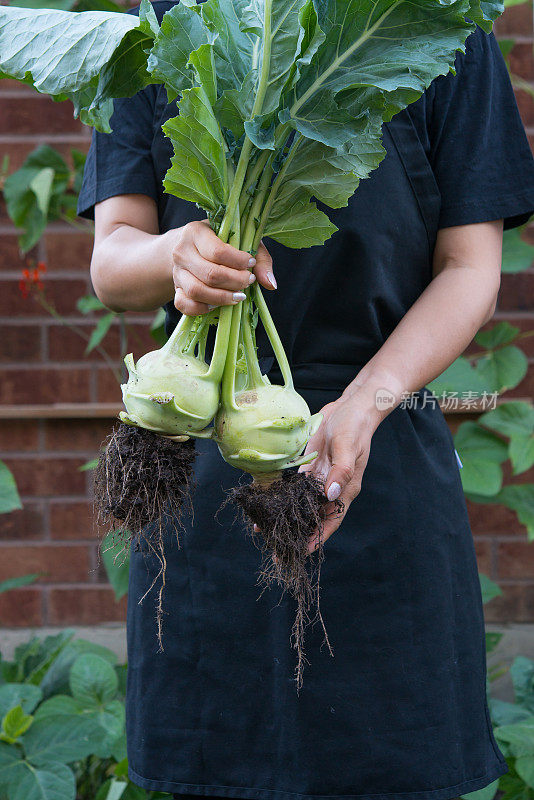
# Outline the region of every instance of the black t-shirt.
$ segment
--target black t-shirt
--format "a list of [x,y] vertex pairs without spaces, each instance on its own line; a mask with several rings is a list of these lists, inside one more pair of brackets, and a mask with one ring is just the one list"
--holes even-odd
[[[383,127],[387,155],[370,177],[362,182],[346,208],[327,212],[340,230],[323,246],[297,251],[266,240],[274,261],[279,291],[265,293],[292,365],[345,365],[350,368],[364,363],[375,353],[432,278],[432,255],[438,228],[504,219],[506,228],[525,223],[534,210],[534,163],[519,115],[507,70],[495,38],[477,28],[456,58],[456,73],[437,78],[421,98]],[[177,113],[175,103],[169,104],[163,86],[149,86],[132,98],[115,101],[111,135],[95,133],[88,156],[78,208],[81,216],[92,217],[95,204],[117,194],[142,193],[156,200],[161,232],[206,215],[192,204],[164,194],[162,182],[172,154],[170,142],[162,135],[161,124]],[[171,302],[166,305],[169,330],[177,322],[178,315]],[[261,356],[271,352],[261,331],[257,339]],[[160,1],[153,4],[159,17],[174,4]],[[314,382],[316,375],[300,380]]]

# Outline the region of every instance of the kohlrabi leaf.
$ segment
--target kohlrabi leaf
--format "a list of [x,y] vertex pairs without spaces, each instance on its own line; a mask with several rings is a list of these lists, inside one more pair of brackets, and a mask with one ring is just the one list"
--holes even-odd
[[195,202],[202,208],[211,213],[215,213],[226,203],[228,194],[228,182],[224,143],[220,129],[205,91],[198,86],[183,92],[182,100],[178,103],[179,115],[167,121],[163,127],[164,133],[171,139],[174,149],[174,155],[164,181],[164,185],[167,192],[183,199]]
[[504,3],[491,0],[471,0],[470,4],[470,8],[466,16],[487,32],[491,32],[493,22],[504,10]]
[[192,72],[188,63],[192,53],[202,45],[210,42],[213,38],[203,23],[198,13],[191,7],[183,3],[178,3],[169,10],[163,17],[161,26],[148,60],[148,69],[154,78],[166,84],[169,101],[174,99],[185,89],[191,86],[192,78]]
[[38,10],[0,5],[0,77],[10,77],[24,82],[58,100],[70,99],[74,105],[75,115],[104,131],[108,131],[113,98],[131,96],[151,81],[146,69],[146,50],[152,45],[153,35],[150,19],[148,0],[143,0],[141,18],[128,14],[109,12],[73,12],[57,10]]
[[245,31],[240,27],[240,21],[248,4],[248,0],[207,0],[199,6],[205,24],[213,36],[216,70],[219,84],[222,90],[239,90],[250,71],[257,69],[259,54],[259,38],[253,34]]
[[[463,47],[466,37],[474,28],[465,18],[471,9],[473,16],[494,18],[499,12],[499,3],[484,3],[483,13],[478,2],[471,7],[465,0],[379,0],[373,3],[363,3],[358,0],[324,0],[318,7],[318,23],[326,37],[309,65],[302,66],[300,79],[289,95],[280,117],[282,121],[288,121],[303,134],[333,146],[339,146],[354,135],[352,124],[359,91],[362,99],[360,113],[364,113],[371,97],[377,114],[382,100],[384,119],[416,99],[437,75],[446,74],[454,62],[455,52]],[[350,114],[346,104],[347,99],[350,103]]]
[[213,44],[205,43],[191,53],[188,63],[192,68],[194,72],[196,85],[202,86],[206,94],[211,105],[215,106],[217,99],[217,77],[215,69]]
[[323,244],[332,234],[336,232],[337,228],[323,212],[318,209],[314,203],[310,202],[308,198],[301,199],[297,198],[294,202],[283,207],[274,208],[269,216],[265,231],[265,235],[288,247],[295,248],[303,248]]

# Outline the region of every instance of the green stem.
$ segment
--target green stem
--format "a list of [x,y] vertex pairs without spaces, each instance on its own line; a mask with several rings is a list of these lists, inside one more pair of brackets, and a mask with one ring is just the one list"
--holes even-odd
[[258,309],[259,315],[268,337],[283,377],[284,385],[288,388],[293,388],[293,380],[288,360],[280,338],[258,283],[252,285],[251,291],[253,296],[254,303]]
[[255,340],[252,327],[252,319],[253,308],[250,294],[243,303],[243,309],[241,321],[241,326],[243,341],[243,345],[247,366],[247,388],[255,388],[264,384],[262,373],[258,361]]
[[252,253],[257,251],[257,246],[254,247],[256,236],[256,227],[264,205],[266,196],[270,189],[271,182],[273,171],[271,165],[267,166],[263,170],[261,178],[251,206],[249,210],[243,233],[242,242],[243,249]]
[[288,154],[277,176],[273,183],[268,197],[262,211],[258,226],[257,227],[252,252],[256,252],[262,237],[274,202],[290,165],[304,137],[300,135],[295,138],[292,144]]
[[240,327],[243,303],[239,303],[231,308],[231,324],[226,357],[226,362],[222,379],[222,386],[221,397],[222,405],[226,408],[237,408],[235,401],[235,373],[240,334]]

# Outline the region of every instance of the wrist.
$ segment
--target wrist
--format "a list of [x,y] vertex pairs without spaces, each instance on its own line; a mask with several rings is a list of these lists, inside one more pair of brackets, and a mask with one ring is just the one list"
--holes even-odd
[[343,393],[342,397],[351,403],[355,403],[367,414],[374,431],[381,421],[399,405],[403,398],[404,388],[400,380],[389,372],[385,370],[368,370],[364,368],[348,386]]

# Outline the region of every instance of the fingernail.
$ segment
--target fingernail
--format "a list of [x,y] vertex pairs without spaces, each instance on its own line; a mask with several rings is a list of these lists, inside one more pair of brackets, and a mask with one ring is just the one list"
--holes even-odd
[[249,277],[249,285],[253,283],[256,279],[256,277],[255,275],[251,273]]
[[253,528],[253,529],[255,533],[259,533],[260,531],[260,529],[258,525],[254,523]]
[[234,292],[232,296],[235,303],[237,303],[245,299],[246,299],[246,297],[245,293],[241,292]]
[[333,481],[330,485],[327,491],[327,500],[332,501],[337,500],[341,493],[341,487],[339,483]]
[[271,272],[267,272],[266,275],[267,279],[271,285],[274,289],[277,289],[277,283],[274,274]]
[[248,263],[249,267],[252,267],[256,265],[256,258],[252,257],[250,257]]

